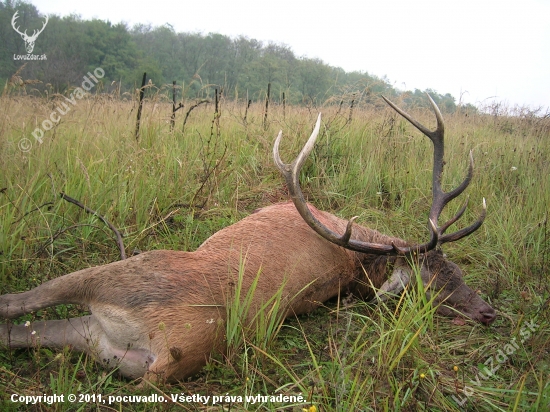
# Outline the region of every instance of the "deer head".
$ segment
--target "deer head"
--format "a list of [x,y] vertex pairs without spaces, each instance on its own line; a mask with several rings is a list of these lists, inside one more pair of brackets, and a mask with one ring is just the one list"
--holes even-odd
[[444,163],[444,122],[438,107],[429,95],[428,97],[437,119],[437,128],[431,131],[400,109],[387,99],[383,97],[387,103],[431,140],[434,148],[432,202],[428,222],[430,238],[426,243],[402,246],[395,243],[372,243],[352,238],[352,232],[357,216],[350,219],[343,234],[338,234],[320,222],[311,212],[300,188],[299,177],[300,170],[313,148],[320,130],[321,118],[320,114],[310,137],[297,157],[292,163],[286,164],[280,159],[279,146],[282,136],[281,131],[276,139],[273,150],[275,162],[286,180],[291,198],[304,221],[323,238],[337,245],[361,254],[394,256],[401,257],[392,274],[379,290],[378,296],[385,300],[388,293],[399,293],[410,281],[410,271],[407,267],[411,257],[420,257],[422,279],[429,293],[437,292],[433,303],[445,304],[438,309],[441,314],[450,315],[455,313],[449,306],[469,317],[486,324],[492,323],[496,316],[495,311],[464,283],[462,270],[455,264],[447,260],[438,248],[444,243],[458,240],[471,234],[481,226],[486,216],[486,204],[483,198],[482,211],[477,221],[469,226],[450,234],[446,234],[447,229],[461,217],[466,209],[467,201],[453,218],[441,225],[438,221],[443,208],[466,189],[472,178],[474,169],[472,152],[470,151],[468,173],[463,182],[456,188],[448,192],[444,192],[441,187],[441,181]]
[[47,24],[49,19],[46,15],[42,28],[39,30],[34,30],[31,36],[27,35],[27,31],[21,32],[17,26],[16,28],[16,21],[18,17],[18,11],[16,11],[13,16],[11,21],[13,29],[19,34],[20,34],[25,43],[25,47],[28,54],[32,53],[34,48],[35,42],[40,33],[43,31]]

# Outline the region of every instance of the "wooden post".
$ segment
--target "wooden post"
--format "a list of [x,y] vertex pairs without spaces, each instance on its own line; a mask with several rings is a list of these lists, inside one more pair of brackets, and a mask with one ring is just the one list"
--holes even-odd
[[265,109],[263,126],[265,130],[267,126],[268,108],[270,96],[270,91],[271,83],[268,83],[267,91]]
[[[171,133],[174,129],[175,125],[175,114],[176,112],[184,107],[183,103],[181,102],[176,106],[176,89],[177,89],[176,85],[176,81],[173,81],[173,102],[171,120],[170,129]],[[182,100],[183,102],[183,91],[184,89],[182,85],[182,87]]]
[[173,81],[173,90],[172,88],[173,94],[173,102],[171,120],[170,127],[170,131],[173,131],[175,124],[175,113],[177,109],[176,108],[176,81]]
[[136,141],[140,140],[139,139],[140,120],[141,116],[142,106],[144,95],[144,90],[146,79],[146,72],[144,72],[142,80],[142,84],[140,89],[139,100],[139,104],[137,114],[136,128],[135,135]]
[[[246,126],[247,122],[247,118],[248,110],[251,104],[251,100],[249,98],[248,101],[245,111],[245,113],[243,118],[243,122]],[[247,93],[247,99],[248,97],[248,91]]]
[[352,119],[353,110],[354,106],[354,99],[352,99],[350,107],[349,115],[348,119],[348,123],[351,123]]

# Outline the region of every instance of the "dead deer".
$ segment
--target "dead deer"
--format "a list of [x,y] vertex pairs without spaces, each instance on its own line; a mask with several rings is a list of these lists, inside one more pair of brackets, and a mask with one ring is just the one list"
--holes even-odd
[[420,263],[420,274],[440,313],[449,316],[460,314],[488,325],[496,318],[495,311],[464,283],[462,270],[444,257],[438,246],[470,235],[482,224],[486,213],[485,201],[479,219],[471,225],[452,234],[444,233],[464,212],[466,205],[449,221],[438,227],[439,215],[446,204],[465,190],[473,176],[473,159],[471,154],[468,174],[462,184],[450,192],[441,190],[444,124],[438,108],[430,97],[437,121],[436,131],[430,131],[387,100],[389,104],[430,139],[434,143],[433,202],[429,216],[430,241],[412,246],[402,239],[386,236],[374,230],[355,224],[355,217],[347,222],[329,213],[320,211],[305,201],[299,185],[299,171],[312,149],[320,129],[320,114],[310,138],[292,164],[283,163],[279,155],[280,131],[273,148],[275,162],[285,177],[293,203],[276,204],[261,209],[242,220],[213,234],[194,252],[158,250],[146,252],[122,261],[85,269],[51,280],[27,292],[0,296],[0,317],[10,320],[42,308],[63,304],[80,304],[88,307],[91,315],[60,320],[52,320],[16,325],[9,323],[0,326],[0,342],[8,348],[46,347],[61,348],[68,344],[75,350],[87,352],[108,367],[116,367],[123,376],[133,378],[177,380],[194,375],[204,366],[213,352],[224,348],[226,308],[240,270],[245,270],[241,280],[245,292],[258,277],[251,309],[259,307],[281,288],[286,316],[309,312],[328,299],[350,291],[364,298],[373,297],[375,293],[399,292],[413,275],[411,256]]

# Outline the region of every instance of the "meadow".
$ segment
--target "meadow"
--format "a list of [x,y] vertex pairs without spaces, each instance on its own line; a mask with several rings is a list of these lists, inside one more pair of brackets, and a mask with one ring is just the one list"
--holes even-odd
[[[238,317],[227,325],[228,353],[215,357],[196,378],[175,384],[154,385],[120,379],[82,354],[44,349],[16,350],[0,349],[0,409],[19,410],[23,406],[10,400],[11,395],[88,393],[106,396],[192,394],[229,397],[217,405],[186,402],[183,397],[169,403],[131,403],[122,399],[108,406],[99,402],[36,404],[33,410],[137,410],[442,411],[541,411],[550,409],[550,321],[548,312],[550,256],[550,119],[517,112],[476,113],[459,111],[444,115],[446,130],[446,160],[443,189],[457,186],[466,174],[469,150],[474,152],[475,176],[467,191],[469,206],[458,227],[478,218],[485,197],[488,215],[480,230],[459,242],[444,245],[445,254],[466,272],[466,282],[499,312],[491,327],[440,317],[426,301],[420,286],[408,288],[401,298],[375,305],[342,295],[310,314],[267,326],[265,333],[241,329]],[[301,182],[308,199],[319,208],[345,218],[359,216],[357,223],[414,242],[424,242],[429,235],[426,224],[431,200],[432,149],[430,141],[380,101],[378,106],[347,108],[328,104],[321,108],[271,106],[265,122],[262,104],[245,105],[222,99],[217,114],[212,104],[202,104],[190,113],[183,130],[183,110],[177,112],[174,130],[170,126],[171,104],[159,95],[145,99],[139,139],[135,138],[137,102],[94,96],[80,100],[37,142],[31,135],[64,100],[60,95],[47,98],[7,95],[0,97],[0,294],[24,291],[69,272],[121,259],[112,231],[95,216],[60,198],[63,192],[105,217],[122,233],[127,254],[156,249],[194,250],[210,235],[252,213],[257,208],[288,199],[286,188],[272,158],[272,145],[279,130],[283,129],[282,159],[291,161],[309,136],[319,110],[323,113],[322,132],[312,155],[302,170]],[[64,305],[30,314],[20,322],[80,315],[86,308]],[[280,403],[268,397],[250,401],[245,396],[301,395],[306,402]],[[409,113],[428,127],[435,128],[435,118],[429,110],[413,110]],[[459,209],[464,199],[450,202],[440,221],[445,221]]]

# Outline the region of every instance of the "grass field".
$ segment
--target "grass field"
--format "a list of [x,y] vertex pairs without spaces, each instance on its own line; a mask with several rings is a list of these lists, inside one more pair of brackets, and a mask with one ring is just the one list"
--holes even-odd
[[[0,350],[0,404],[2,410],[23,410],[23,406],[10,400],[12,394],[30,395],[82,393],[110,396],[172,394],[229,396],[216,405],[197,402],[155,403],[116,402],[106,406],[98,402],[37,404],[33,410],[182,410],[455,411],[550,411],[550,324],[548,311],[550,258],[550,119],[534,117],[458,113],[446,114],[446,161],[444,188],[455,187],[465,176],[469,150],[473,150],[476,174],[467,192],[471,202],[462,222],[475,221],[486,197],[489,213],[482,228],[468,238],[443,247],[449,258],[465,270],[467,283],[498,311],[498,319],[489,327],[439,317],[413,287],[400,299],[376,306],[341,296],[310,315],[288,320],[279,328],[273,326],[267,344],[260,345],[253,332],[231,343],[227,358],[218,357],[191,381],[155,387],[120,379],[78,352],[39,350]],[[302,186],[312,204],[344,218],[359,215],[358,223],[414,242],[424,242],[428,236],[426,225],[431,198],[431,142],[388,108],[356,107],[352,115],[331,106],[318,109],[271,107],[265,126],[262,106],[251,106],[244,119],[245,106],[223,101],[216,117],[212,105],[203,105],[192,111],[182,134],[183,110],[177,113],[175,131],[170,131],[170,104],[158,98],[145,101],[139,140],[134,137],[137,104],[94,97],[78,101],[38,143],[31,134],[64,101],[60,98],[42,99],[4,95],[0,102],[0,294],[23,291],[71,271],[119,260],[119,251],[110,231],[100,220],[60,198],[61,191],[97,211],[122,232],[127,253],[156,249],[195,250],[208,236],[250,214],[256,208],[288,199],[282,178],[272,161],[271,146],[280,128],[284,134],[282,159],[293,159],[310,133],[318,110],[323,111],[323,128],[314,153],[302,172]],[[69,305],[43,310],[20,320],[63,318],[81,314],[83,309]],[[305,403],[276,403],[267,398],[247,402],[246,396],[279,394],[302,394]],[[434,128],[433,113],[421,110],[411,112],[422,123]],[[448,206],[441,219],[452,216],[462,203],[459,199]]]

